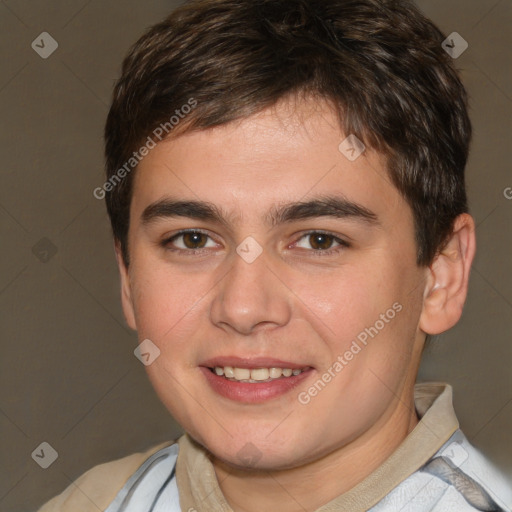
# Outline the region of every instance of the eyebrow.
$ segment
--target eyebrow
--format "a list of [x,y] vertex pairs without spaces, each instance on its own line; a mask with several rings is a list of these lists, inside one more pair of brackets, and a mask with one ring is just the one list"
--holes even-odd
[[[267,224],[271,226],[320,217],[328,217],[349,219],[372,225],[379,225],[380,223],[377,215],[366,207],[340,196],[322,196],[306,201],[302,201],[273,206],[264,219]],[[229,225],[229,216],[220,208],[210,202],[191,200],[174,200],[170,198],[165,198],[151,204],[145,208],[141,216],[142,224],[147,225],[159,219],[182,217],[205,221],[209,221],[227,226]]]

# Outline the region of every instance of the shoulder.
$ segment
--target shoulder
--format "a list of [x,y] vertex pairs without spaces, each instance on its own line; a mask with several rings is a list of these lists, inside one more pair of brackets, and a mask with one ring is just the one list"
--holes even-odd
[[102,464],[94,467],[85,473],[72,483],[59,495],[55,497],[40,508],[38,512],[75,512],[79,510],[83,512],[98,512],[98,510],[105,510],[114,499],[120,490],[141,465],[150,458],[167,447],[174,445],[176,441],[169,441],[155,446],[144,452],[136,453],[117,460]]
[[502,510],[508,512],[512,510],[512,484],[510,476],[506,477],[478,450],[469,441],[459,429],[439,451],[429,464],[424,467],[423,471],[446,483],[476,510]]
[[371,512],[387,512],[404,509],[412,511],[449,512],[456,510],[460,512],[489,511],[512,512],[512,486],[481,453],[470,444],[459,429],[425,465],[406,479],[381,501]]

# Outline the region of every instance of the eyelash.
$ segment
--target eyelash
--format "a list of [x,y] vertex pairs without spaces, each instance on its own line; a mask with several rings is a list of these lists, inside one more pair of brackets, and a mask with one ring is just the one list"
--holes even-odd
[[332,241],[340,245],[327,249],[323,250],[319,249],[304,249],[309,252],[316,257],[323,257],[328,256],[333,254],[337,254],[352,246],[348,242],[338,237],[334,234],[327,231],[317,230],[311,230],[301,235],[296,242],[293,243],[293,247],[297,244],[303,239],[308,237],[312,235],[323,235],[332,238]]
[[[340,245],[324,250],[318,249],[304,249],[313,255],[320,257],[328,256],[332,254],[341,252],[352,246],[348,242],[335,236],[334,234],[326,231],[318,230],[311,230],[301,235],[293,245],[294,246],[300,241],[305,238],[315,234],[331,237],[333,241]],[[171,236],[161,241],[160,245],[165,249],[175,253],[191,255],[204,253],[203,252],[209,248],[190,249],[172,248],[168,245],[180,237],[188,233],[195,233],[204,235],[213,240],[213,238],[206,232],[199,229],[188,229],[186,230],[182,230]]]

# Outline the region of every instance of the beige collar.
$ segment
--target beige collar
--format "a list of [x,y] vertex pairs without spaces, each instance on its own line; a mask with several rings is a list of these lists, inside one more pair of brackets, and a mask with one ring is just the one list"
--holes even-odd
[[[388,459],[356,486],[316,510],[316,512],[338,512],[347,510],[364,512],[376,504],[400,483],[426,463],[442,446],[459,427],[452,405],[452,390],[449,385],[441,383],[424,383],[415,385],[415,406],[421,420]],[[219,486],[215,472],[206,450],[186,434],[179,439],[179,451],[176,474],[182,510],[195,510],[199,512],[209,512],[213,511],[233,512]]]

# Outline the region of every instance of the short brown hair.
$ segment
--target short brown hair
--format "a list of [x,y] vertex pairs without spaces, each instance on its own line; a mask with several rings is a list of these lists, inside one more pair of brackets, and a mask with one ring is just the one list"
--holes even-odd
[[[344,134],[356,134],[366,145],[386,154],[390,179],[409,204],[414,215],[418,265],[429,265],[452,231],[454,219],[467,210],[464,174],[472,128],[467,114],[467,95],[450,57],[442,47],[443,33],[409,1],[377,0],[194,0],[181,6],[162,22],[152,27],[136,42],[123,62],[122,73],[115,87],[105,130],[106,174],[110,180],[155,128],[169,121],[170,116],[193,98],[195,105],[171,134],[217,126],[246,117],[275,104],[286,96],[305,94],[329,100],[337,111]],[[129,262],[127,241],[133,173],[122,173],[126,176],[106,193],[106,203],[116,241],[120,243],[125,263]]]

